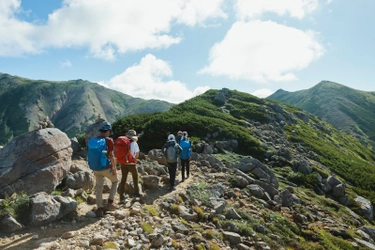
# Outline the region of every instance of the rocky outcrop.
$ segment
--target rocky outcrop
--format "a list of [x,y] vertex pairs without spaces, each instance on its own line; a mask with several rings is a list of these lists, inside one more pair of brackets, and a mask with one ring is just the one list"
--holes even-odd
[[33,195],[30,199],[30,204],[31,208],[30,213],[30,225],[38,226],[39,225],[44,225],[48,223],[62,218],[68,214],[76,211],[77,203],[76,201],[69,197],[57,196],[51,196],[44,192]]
[[71,163],[72,152],[70,140],[65,133],[55,128],[47,128],[33,131],[20,135],[7,144],[0,152],[0,184],[0,199],[15,193],[25,193],[29,195],[42,191],[49,193],[55,189],[68,174]]

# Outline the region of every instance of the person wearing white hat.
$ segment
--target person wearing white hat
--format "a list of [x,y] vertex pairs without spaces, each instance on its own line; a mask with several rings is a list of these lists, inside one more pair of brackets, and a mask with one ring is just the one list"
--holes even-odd
[[128,164],[121,164],[121,168],[122,176],[119,188],[120,202],[120,203],[124,203],[125,201],[125,186],[127,179],[128,173],[130,172],[132,176],[134,188],[134,193],[133,197],[141,197],[142,195],[140,194],[138,176],[139,176],[136,165],[136,159],[139,158],[139,153],[140,151],[139,146],[137,142],[138,141],[138,137],[135,130],[129,130],[126,135],[130,140],[131,138],[130,147],[130,152],[132,155],[134,160],[135,161]]

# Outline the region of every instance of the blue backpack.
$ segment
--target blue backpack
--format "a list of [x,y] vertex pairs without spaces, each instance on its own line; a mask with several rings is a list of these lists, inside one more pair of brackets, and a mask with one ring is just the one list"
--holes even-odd
[[180,154],[180,158],[184,160],[189,159],[191,155],[190,149],[191,147],[191,142],[188,140],[182,140],[180,141],[180,145],[182,149],[182,150]]
[[88,151],[87,155],[89,168],[95,171],[99,171],[103,170],[108,166],[111,164],[109,158],[108,160],[107,151],[107,147],[106,142],[107,138],[91,138],[88,143]]

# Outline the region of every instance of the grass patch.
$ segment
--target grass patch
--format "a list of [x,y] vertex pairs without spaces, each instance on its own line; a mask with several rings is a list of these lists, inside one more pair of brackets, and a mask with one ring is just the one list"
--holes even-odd
[[197,213],[198,217],[199,220],[203,220],[204,218],[204,211],[198,206],[193,206],[192,209]]
[[113,242],[107,242],[103,245],[103,249],[118,249],[116,244]]
[[152,234],[153,233],[153,229],[151,225],[152,224],[147,223],[143,223],[142,222],[141,227],[143,230],[145,232],[149,234]]
[[211,195],[210,191],[207,189],[210,187],[208,183],[201,181],[190,186],[189,193],[191,199],[196,199],[201,202],[202,202],[203,205],[208,206],[210,205],[209,198],[210,200]]
[[145,205],[143,208],[144,211],[146,211],[153,216],[157,216],[159,215],[158,212],[154,206],[150,205]]
[[29,207],[30,205],[30,201],[29,196],[23,193],[21,194],[16,194],[6,198],[0,204],[0,218],[1,218],[7,215],[11,215],[13,217],[18,221],[22,222],[23,223],[27,222],[29,213],[28,212]]
[[204,231],[204,235],[205,237],[206,238],[210,240],[214,238],[215,234],[212,230],[208,229]]
[[214,242],[210,241],[209,244],[209,248],[207,249],[212,250],[220,250],[221,248]]
[[179,215],[181,212],[180,206],[176,204],[174,204],[170,206],[170,213],[173,214]]

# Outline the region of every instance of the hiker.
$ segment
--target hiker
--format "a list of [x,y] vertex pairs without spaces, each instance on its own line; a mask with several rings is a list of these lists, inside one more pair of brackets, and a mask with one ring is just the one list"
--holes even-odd
[[[117,190],[118,184],[117,174],[115,160],[113,152],[114,148],[114,143],[113,139],[109,137],[111,135],[112,129],[111,125],[105,124],[99,129],[100,135],[96,138],[106,138],[106,153],[109,160],[106,165],[108,165],[102,170],[94,170],[94,174],[96,179],[96,200],[97,208],[96,213],[97,217],[103,216],[104,210],[114,210],[118,208],[118,205],[114,203],[114,198]],[[109,179],[112,184],[107,204],[104,208],[102,198],[104,179],[105,177]]]
[[188,138],[188,134],[185,130],[182,134],[183,135],[181,140],[180,142],[180,146],[182,149],[182,150],[179,155],[179,157],[181,160],[181,164],[182,170],[181,168],[182,176],[182,182],[185,181],[185,169],[186,171],[186,178],[189,178],[190,167],[191,149],[191,143],[189,139]]
[[[181,142],[183,132],[181,130],[177,132],[177,138],[176,140],[177,144],[180,144],[180,140]],[[179,172],[181,169],[181,159],[178,155],[178,163],[177,168]]]
[[176,174],[177,162],[178,154],[181,152],[182,148],[176,142],[175,137],[173,134],[169,134],[167,139],[169,140],[164,144],[164,145],[161,150],[166,157],[167,166],[169,171],[170,179],[170,190],[175,190],[175,182]]
[[[128,173],[130,172],[132,176],[134,188],[134,193],[133,197],[142,197],[139,190],[138,179],[138,173],[136,165],[137,161],[136,159],[139,158],[139,153],[140,151],[138,143],[137,144],[138,138],[135,130],[129,130],[126,135],[126,137],[130,139],[130,156],[127,160],[127,162],[120,162],[121,169],[122,175],[121,181],[119,189],[120,199],[120,203],[124,203],[125,201],[125,187],[127,179]],[[116,148],[117,146],[117,139],[116,141]],[[116,157],[117,155],[117,148],[116,150]]]

